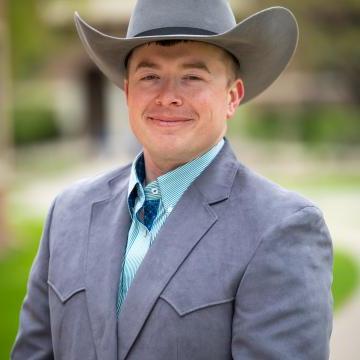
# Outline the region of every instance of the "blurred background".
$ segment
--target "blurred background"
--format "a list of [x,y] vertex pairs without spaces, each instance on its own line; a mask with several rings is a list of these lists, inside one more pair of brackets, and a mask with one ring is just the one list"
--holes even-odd
[[[45,215],[52,199],[62,189],[78,179],[111,169],[131,161],[140,148],[131,134],[127,120],[127,111],[122,92],[103,77],[88,58],[77,35],[73,21],[74,11],[78,11],[85,20],[101,31],[116,36],[124,36],[131,10],[136,2],[131,0],[0,0],[0,312],[0,359],[7,358],[17,330],[19,309],[26,290],[26,283],[30,267],[37,248]],[[297,51],[285,73],[266,91],[255,100],[239,108],[236,117],[230,121],[228,135],[241,161],[272,180],[313,200],[322,210],[333,238],[334,250],[334,326],[331,343],[331,360],[360,359],[360,347],[357,330],[360,314],[359,262],[360,252],[360,2],[356,0],[287,1],[239,0],[231,1],[238,21],[255,12],[272,5],[283,5],[292,10],[298,19],[300,30],[300,39]]]

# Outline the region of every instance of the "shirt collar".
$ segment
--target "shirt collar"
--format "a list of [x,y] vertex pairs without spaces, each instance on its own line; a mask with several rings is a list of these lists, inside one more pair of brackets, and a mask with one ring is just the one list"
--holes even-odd
[[185,191],[191,184],[205,169],[212,161],[224,145],[224,139],[221,139],[218,143],[205,153],[189,162],[159,177],[154,181],[150,183],[144,188],[143,186],[145,178],[145,166],[143,153],[138,154],[133,163],[131,169],[128,191],[128,203],[130,214],[132,213],[135,202],[137,196],[145,202],[145,197],[148,199],[161,198],[164,207],[166,211],[170,212],[177,203]]

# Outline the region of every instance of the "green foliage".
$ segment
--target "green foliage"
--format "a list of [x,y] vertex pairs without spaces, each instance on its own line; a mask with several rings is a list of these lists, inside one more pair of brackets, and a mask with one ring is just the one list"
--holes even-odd
[[341,251],[337,251],[334,258],[334,268],[333,287],[332,287],[334,299],[334,306],[335,310],[342,306],[353,292],[359,283],[360,280],[359,267],[355,259],[348,253]]
[[47,107],[36,105],[28,105],[26,106],[18,106],[13,111],[14,140],[16,145],[24,145],[38,142],[55,138],[59,136],[60,132],[55,121],[55,115],[53,111]]
[[24,297],[26,289],[26,284],[31,264],[35,255],[42,226],[42,220],[27,220],[23,219],[15,229],[15,237],[19,240],[18,247],[7,253],[0,258],[0,305],[1,313],[0,336],[0,358],[5,359],[9,358],[9,353],[17,331],[18,323],[18,316],[22,301]]
[[242,131],[246,134],[256,138],[271,140],[280,140],[301,141],[307,144],[336,143],[354,145],[360,144],[360,109],[353,107],[340,107],[333,105],[325,106],[308,106],[303,108],[299,108],[261,109],[255,110],[245,118],[238,119],[234,119],[233,122],[238,121],[242,123],[242,129],[238,128],[235,129],[229,128],[235,136],[234,131]]
[[11,44],[11,49],[12,67],[15,77],[27,77],[38,71],[42,64],[42,57],[48,50],[48,31],[40,19],[39,12],[40,7],[37,0],[17,0],[15,1],[8,1],[8,13]]
[[359,119],[360,111],[344,108],[342,109],[330,106],[325,108],[319,108],[307,109],[299,116],[298,121],[300,140],[313,143],[324,142],[334,142],[352,144],[360,144],[360,123]]
[[[76,32],[75,25],[69,26],[69,30],[57,28],[46,16],[47,8],[54,0],[9,0],[7,3],[7,16],[9,31],[12,73],[15,80],[23,79],[34,78],[43,72],[50,60],[60,56],[64,56],[64,53],[69,50],[69,41],[74,38],[78,39]],[[86,7],[87,0],[76,0],[77,9]]]

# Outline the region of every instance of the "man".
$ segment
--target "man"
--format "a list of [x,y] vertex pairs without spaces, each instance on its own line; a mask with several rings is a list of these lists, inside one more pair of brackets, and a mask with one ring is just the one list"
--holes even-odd
[[78,31],[88,53],[104,73],[125,91],[131,127],[143,147],[143,152],[129,165],[95,178],[76,183],[57,196],[51,207],[43,234],[39,251],[30,276],[27,295],[21,312],[19,333],[12,353],[12,359],[61,359],[142,360],[303,359],[319,360],[328,358],[332,316],[331,280],[332,256],[331,240],[321,212],[313,203],[297,194],[286,190],[255,173],[237,160],[225,136],[227,120],[233,116],[238,105],[251,99],[270,85],[283,70],[296,47],[297,25],[291,13],[282,7],[266,9],[237,24],[226,0],[139,0],[131,17],[127,39],[109,37],[92,28],[75,15]]

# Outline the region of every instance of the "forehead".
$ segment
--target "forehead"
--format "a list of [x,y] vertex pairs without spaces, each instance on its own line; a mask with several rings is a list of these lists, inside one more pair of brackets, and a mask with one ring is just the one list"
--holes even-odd
[[162,45],[153,42],[142,45],[134,49],[129,59],[129,67],[142,61],[152,59],[150,60],[161,62],[168,62],[172,64],[175,62],[181,62],[190,59],[197,59],[209,64],[221,60],[224,55],[225,51],[217,46],[197,41],[191,41],[187,42],[181,42],[169,45],[168,44]]

